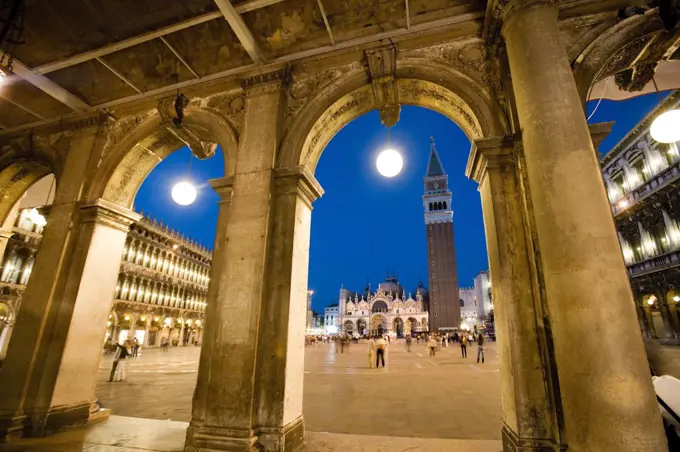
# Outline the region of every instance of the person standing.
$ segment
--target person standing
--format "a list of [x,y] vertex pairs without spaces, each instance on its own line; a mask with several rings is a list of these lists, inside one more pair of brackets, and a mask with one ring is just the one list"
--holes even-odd
[[108,382],[112,382],[114,381],[114,377],[116,373],[121,353],[121,346],[117,343],[115,347],[116,347],[113,358],[112,367],[108,381]]
[[406,344],[406,348],[409,353],[411,352],[412,342],[412,337],[409,335],[408,335],[405,340]]
[[484,336],[481,334],[479,334],[477,340],[478,351],[477,358],[477,363],[479,363],[480,361],[480,357],[481,355],[481,363],[484,363]]
[[132,356],[136,357],[138,356],[138,352],[140,345],[139,341],[137,337],[135,337],[133,341],[132,348]]
[[112,381],[116,382],[119,381],[126,381],[126,361],[130,353],[130,342],[126,340],[123,345],[118,345],[119,349],[117,352],[118,357],[118,361],[114,375]]
[[378,368],[380,363],[382,363],[382,367],[385,368],[385,356],[387,345],[387,341],[383,337],[379,337],[375,342],[376,354],[376,368]]
[[373,368],[373,361],[375,350],[375,341],[373,336],[369,336],[368,343],[368,350],[369,368]]
[[429,355],[430,357],[434,357],[438,343],[437,339],[432,335],[429,339],[428,341]]
[[441,342],[442,348],[446,347],[447,345],[446,340],[446,336],[444,336],[446,335],[442,336]]
[[467,347],[468,339],[467,335],[463,334],[461,337],[460,341],[461,353],[463,358],[467,358]]

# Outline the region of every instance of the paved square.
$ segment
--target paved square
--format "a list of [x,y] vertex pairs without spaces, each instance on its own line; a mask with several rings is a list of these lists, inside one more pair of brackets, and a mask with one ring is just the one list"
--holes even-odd
[[[470,358],[461,359],[459,346],[442,348],[434,359],[430,359],[424,345],[414,343],[411,353],[405,352],[403,340],[389,347],[387,369],[368,369],[367,344],[351,344],[346,354],[337,353],[333,344],[319,344],[305,349],[304,415],[307,431],[383,436],[492,440],[500,439],[501,420],[500,385],[495,343],[486,344],[486,364],[476,364],[476,346],[468,347]],[[191,400],[196,381],[199,352],[199,347],[171,348],[166,354],[155,349],[144,350],[141,356],[128,362],[128,380],[121,383],[106,383],[112,359],[110,355],[103,359],[98,378],[97,395],[102,403],[116,415],[178,421],[190,421]]]

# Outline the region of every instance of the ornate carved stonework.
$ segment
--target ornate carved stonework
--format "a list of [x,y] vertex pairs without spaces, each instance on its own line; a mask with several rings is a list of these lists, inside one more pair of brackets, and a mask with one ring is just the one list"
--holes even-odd
[[225,117],[234,130],[238,138],[243,124],[243,116],[245,104],[245,92],[243,91],[223,93],[209,97],[205,103],[205,107],[216,111],[222,116]]
[[181,125],[177,125],[172,121],[175,116],[174,99],[161,99],[158,103],[157,109],[167,130],[190,148],[195,156],[200,159],[205,159],[211,157],[215,153],[217,146],[217,142],[206,142],[201,140],[197,135],[195,130],[191,130],[196,126]]
[[310,67],[302,66],[296,67],[291,71],[288,82],[285,116],[285,123],[290,124],[297,113],[312,98],[318,93],[348,74],[364,70],[364,66],[359,62],[355,62],[350,64],[328,69],[320,72],[313,72]]
[[376,49],[367,50],[365,53],[368,64],[375,101],[380,113],[382,123],[388,127],[394,126],[399,121],[400,107],[397,88],[395,79],[396,63],[396,50],[394,46],[389,46]]
[[657,62],[648,63],[644,62],[636,65],[632,68],[619,72],[615,74],[615,82],[618,87],[625,91],[633,92],[642,90],[652,79],[654,75]]
[[616,53],[609,58],[595,77],[595,81],[598,81],[615,74],[630,67],[631,64],[637,59],[638,55],[642,52],[653,37],[653,34],[649,34],[644,36],[639,37],[623,47]]

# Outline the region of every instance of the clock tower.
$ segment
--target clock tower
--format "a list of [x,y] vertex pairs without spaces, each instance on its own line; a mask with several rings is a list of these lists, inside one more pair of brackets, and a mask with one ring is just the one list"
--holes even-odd
[[431,146],[427,170],[424,180],[424,187],[423,202],[427,241],[429,278],[429,304],[430,330],[435,332],[442,328],[455,328],[460,326],[460,308],[453,225],[452,194],[448,187],[448,176],[445,172],[434,143],[434,138],[431,138]]

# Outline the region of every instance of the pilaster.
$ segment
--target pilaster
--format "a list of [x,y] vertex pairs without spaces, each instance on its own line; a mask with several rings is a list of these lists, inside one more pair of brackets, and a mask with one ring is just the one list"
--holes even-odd
[[240,138],[233,177],[210,182],[221,197],[205,320],[205,343],[202,348],[196,389],[194,394],[191,423],[188,429],[185,450],[194,452],[223,451],[253,451],[258,450],[253,414],[256,395],[256,370],[258,354],[259,321],[264,297],[266,260],[270,231],[273,168],[281,119],[283,70],[245,80],[243,84],[246,94],[243,131]]
[[267,287],[260,320],[259,356],[257,373],[256,432],[259,443],[265,451],[278,452],[299,451],[304,449],[304,423],[302,413],[304,366],[304,338],[306,321],[310,234],[312,202],[323,194],[323,190],[307,167],[276,169],[274,175],[273,202],[270,240],[267,259]]
[[543,314],[534,281],[535,277],[530,261],[533,255],[525,238],[527,232],[522,212],[522,194],[517,175],[515,141],[512,136],[475,140],[468,160],[467,175],[479,183],[486,234],[501,372],[501,398],[504,415],[502,432],[504,451],[556,451],[560,449],[557,415],[551,383],[551,367],[545,334],[541,326]]

